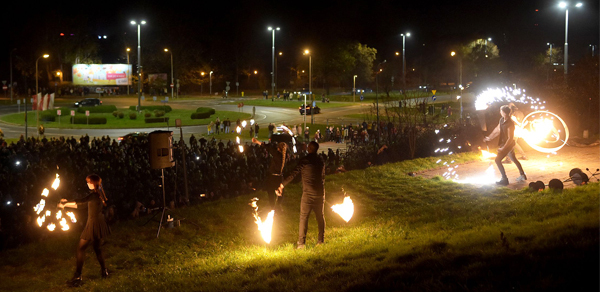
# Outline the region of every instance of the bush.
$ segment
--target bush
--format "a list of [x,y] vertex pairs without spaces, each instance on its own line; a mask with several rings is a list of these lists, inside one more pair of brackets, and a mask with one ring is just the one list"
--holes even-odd
[[56,112],[52,111],[53,112],[45,111],[41,113],[40,114],[39,119],[41,120],[39,121],[50,122],[55,122],[57,117],[57,116]]
[[134,112],[130,112],[129,114],[129,118],[133,120],[135,120],[137,118],[137,114]]
[[122,112],[118,112],[118,116],[120,119],[124,118],[124,113]]
[[145,123],[159,123],[168,122],[169,118],[170,117],[161,117],[157,118],[147,118],[145,119]]
[[149,118],[153,115],[151,113],[147,112],[144,114],[144,115],[145,118]]
[[115,117],[118,117],[119,111],[113,111],[112,115]]
[[154,110],[155,117],[161,117],[165,115],[165,111],[159,110]]
[[[149,110],[147,111],[161,110],[168,113],[172,111],[172,108],[169,106],[168,105],[164,106],[160,106],[156,105],[158,106],[141,106],[140,110]],[[130,105],[129,110],[133,111],[136,111],[136,107],[138,106],[131,106]]]
[[81,107],[77,109],[78,114],[79,113],[85,113],[87,110],[91,113],[110,113],[116,111],[117,109],[115,105],[98,105],[100,106]]
[[199,107],[198,109],[197,107],[196,113],[209,113],[209,115],[215,114],[215,109],[213,108]]
[[211,114],[207,112],[196,112],[191,114],[191,119],[204,119],[209,118]]
[[105,124],[108,122],[107,121],[106,117],[94,117],[78,116],[74,116],[76,117],[71,117],[70,122],[71,120],[71,124]]

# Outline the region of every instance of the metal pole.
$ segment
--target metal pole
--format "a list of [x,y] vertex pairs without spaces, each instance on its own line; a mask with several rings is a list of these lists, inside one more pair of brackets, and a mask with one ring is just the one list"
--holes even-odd
[[173,67],[173,56],[172,51],[170,51],[171,55],[171,88],[172,94],[171,98],[173,99],[174,97],[174,84]]
[[13,100],[13,82],[12,65],[12,53],[17,49],[12,49],[10,53],[10,85],[9,83],[10,90],[11,104]]
[[564,75],[566,76],[568,73],[568,9],[566,9],[565,12],[565,36],[564,55]]
[[275,49],[275,28],[273,28],[272,33],[272,69],[271,73],[272,81],[271,85],[272,89],[272,99],[274,99],[275,95],[274,90],[275,92],[274,85],[274,71]]
[[403,92],[405,92],[406,88],[406,72],[405,55],[405,39],[406,35],[403,34],[402,36],[403,38],[403,44],[402,55],[403,73]]
[[138,29],[138,71],[138,109],[136,110],[140,111],[141,109],[141,104],[142,86],[142,82],[143,82],[142,78],[142,74],[141,53],[141,35],[140,31],[141,27],[141,24],[137,23]]
[[[131,71],[130,73],[128,69],[127,79],[128,77],[127,83],[128,81],[127,90],[127,96],[130,92],[130,86],[129,84]],[[130,64],[129,53],[129,47],[127,50],[127,62],[128,66]]]
[[353,80],[353,102],[355,102],[356,88],[355,82],[357,75],[354,75]]
[[37,104],[36,106],[36,133],[38,133],[38,139],[39,137],[38,125],[39,121],[39,112],[38,114],[39,109],[37,106],[38,104],[39,106],[38,89],[38,62],[40,58],[39,57],[36,61],[36,88],[35,95],[36,99],[35,100]]

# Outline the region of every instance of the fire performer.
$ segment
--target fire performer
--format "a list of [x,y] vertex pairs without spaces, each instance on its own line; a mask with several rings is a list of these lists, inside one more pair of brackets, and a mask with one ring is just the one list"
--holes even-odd
[[278,190],[278,195],[288,183],[289,184],[299,173],[302,177],[303,191],[301,202],[299,228],[299,237],[297,245],[297,249],[304,249],[308,226],[308,218],[312,210],[315,213],[318,226],[318,244],[324,243],[324,233],[325,225],[324,212],[325,190],[324,186],[325,172],[325,164],[317,153],[319,145],[316,141],[311,141],[308,146],[308,150],[309,154],[300,160],[297,167],[291,172],[289,176],[284,179]]
[[[268,194],[271,210],[275,210],[277,206],[280,212],[281,211],[283,198],[282,194],[276,194],[276,192],[282,182],[283,177],[282,174],[285,163],[287,144],[282,141],[275,146],[267,145],[266,149],[272,157],[269,166],[267,176],[265,180],[265,186]],[[252,142],[257,144],[260,146],[264,144],[257,139],[252,137]]]
[[110,229],[105,220],[102,209],[106,204],[107,198],[102,186],[102,180],[97,174],[91,174],[86,177],[87,184],[90,192],[85,198],[70,201],[62,198],[58,206],[60,208],[77,208],[86,204],[88,211],[88,219],[85,227],[81,235],[77,251],[76,271],[72,279],[66,282],[71,286],[80,286],[82,282],[81,274],[85,256],[85,251],[91,242],[101,268],[101,276],[104,278],[108,277],[108,272],[105,263],[101,248],[101,240],[111,233]]
[[515,144],[515,139],[514,134],[515,130],[515,126],[514,122],[511,118],[511,107],[505,105],[500,108],[500,112],[502,116],[499,121],[498,126],[494,129],[490,135],[484,138],[484,142],[487,142],[499,136],[499,143],[498,154],[496,157],[495,162],[502,176],[501,180],[495,184],[506,186],[509,182],[504,168],[501,161],[507,156],[514,162],[520,172],[520,176],[515,180],[520,181],[528,180],[527,179],[526,175],[520,163],[517,159],[514,150]]

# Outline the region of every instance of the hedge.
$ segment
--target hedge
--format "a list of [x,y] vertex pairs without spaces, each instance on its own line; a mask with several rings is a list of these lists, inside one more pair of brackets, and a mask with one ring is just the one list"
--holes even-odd
[[207,112],[196,112],[191,114],[191,119],[204,119],[209,118],[211,114]]
[[[167,112],[171,112],[172,110],[172,108],[170,106],[166,105],[164,106],[141,106],[140,110],[145,110],[149,111],[160,110]],[[136,111],[137,106],[130,106],[129,109],[130,110],[132,111]]]
[[71,124],[104,124],[108,123],[106,117],[95,117],[77,116],[73,117],[73,115],[70,120]]
[[85,113],[87,110],[91,113],[111,113],[117,110],[117,107],[114,105],[98,105],[100,106],[80,107],[77,110],[78,113]]
[[210,114],[210,115],[215,114],[215,109],[213,108],[199,107],[198,109],[197,107],[196,113],[202,113],[206,112]]
[[169,118],[170,117],[161,117],[159,118],[145,118],[145,123],[159,123],[168,122]]

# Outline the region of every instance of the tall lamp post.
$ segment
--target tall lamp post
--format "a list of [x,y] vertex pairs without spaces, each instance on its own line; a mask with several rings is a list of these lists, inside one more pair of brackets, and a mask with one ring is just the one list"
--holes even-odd
[[548,69],[547,78],[547,82],[549,79],[549,74],[551,74],[551,70],[553,66],[552,59],[553,49],[553,45],[552,43],[548,43],[546,44],[550,47],[549,54],[549,62],[550,68]]
[[[131,94],[130,93],[130,71],[128,67],[128,72],[127,77],[128,81],[127,82],[127,95]],[[127,55],[127,63],[129,66],[130,62],[129,56],[130,50],[130,48],[128,48],[126,49]]]
[[378,98],[378,75],[384,70],[379,67],[383,64],[387,62],[386,61],[385,59],[384,61],[378,64],[377,68],[379,69],[376,73],[376,111],[377,123],[376,127],[377,133],[377,145],[379,145],[380,139],[380,130],[381,130],[379,122],[379,117]]
[[[558,7],[565,9],[565,34],[564,55],[564,75],[566,76],[568,73],[568,9],[570,5],[568,2],[560,2]],[[574,5],[578,8],[583,6],[584,5],[580,2],[579,2]]]
[[212,96],[212,79],[213,71],[210,71],[209,74],[209,96]]
[[[459,67],[459,82],[458,86],[459,90],[462,90],[463,86],[462,85],[462,56],[457,56],[458,57]],[[463,113],[463,105],[462,98],[460,98],[460,118],[462,121]],[[452,51],[451,54],[452,58],[458,54],[454,51]]]
[[278,65],[278,56],[283,56],[281,55],[284,53],[280,52],[277,54],[279,55],[275,57],[275,89],[278,90],[278,77],[277,73],[278,69],[277,63]]
[[201,83],[200,81],[201,87],[201,97],[203,94],[203,80],[205,73],[206,72],[202,72],[200,73],[201,75]]
[[[37,58],[36,63],[36,93],[35,91],[36,97],[36,104],[37,102],[36,109],[36,130],[38,129],[39,125],[39,109],[40,99],[38,95],[39,90],[38,87],[38,63],[39,59],[44,58],[48,58],[49,56],[48,54],[44,54],[44,55]],[[39,131],[37,131],[38,133],[38,138],[39,136]],[[26,120],[27,122],[27,118],[26,116]]]
[[354,75],[353,78],[353,102],[355,102],[356,88],[356,81],[357,75]]
[[141,54],[141,25],[147,24],[146,23],[146,21],[142,20],[139,24],[135,21],[131,21],[132,26],[133,25],[137,25],[138,44],[137,48],[138,60],[137,72],[138,76],[138,109],[136,110],[140,111],[141,109],[142,84],[143,81],[142,76]]
[[275,31],[279,31],[281,29],[278,27],[274,28],[272,27],[268,27],[268,30],[272,32],[272,69],[271,73],[272,81],[271,85],[272,89],[272,98],[276,97],[275,96],[275,70]]
[[171,91],[171,97],[173,100],[174,96],[174,84],[173,67],[173,56],[172,51],[170,51],[166,48],[165,47],[164,51],[170,53],[171,61],[171,85],[170,83]]
[[406,69],[405,46],[405,41],[406,37],[410,37],[410,33],[405,33],[407,34],[401,34],[402,38],[402,46],[403,44],[402,55],[403,73],[403,93],[406,89]]
[[[311,55],[309,50],[307,48],[304,52],[304,55],[308,55],[309,57],[309,93],[311,97],[311,101],[313,101],[312,86],[312,55]],[[311,124],[314,123],[314,119],[313,112],[315,112],[311,110]],[[305,113],[306,111],[306,106],[305,108]]]

